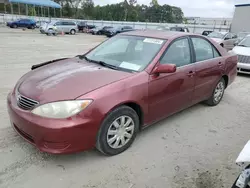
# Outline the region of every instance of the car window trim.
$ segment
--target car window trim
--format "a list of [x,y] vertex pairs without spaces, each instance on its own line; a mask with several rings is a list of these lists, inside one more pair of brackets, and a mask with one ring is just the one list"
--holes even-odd
[[194,60],[193,53],[191,49],[192,46],[191,45],[190,40],[188,36],[182,36],[180,37],[179,37],[171,41],[167,47],[164,52],[159,59],[159,63],[161,64],[161,61],[162,59],[165,55],[173,43],[179,40],[186,39],[188,40],[190,55],[190,63],[182,66],[177,67],[177,69],[187,66],[192,65],[194,61],[192,60]]
[[[209,60],[212,60],[210,59],[209,59],[201,61],[196,61],[196,55],[194,45],[192,39],[193,38],[200,38],[207,41],[210,45],[212,49],[213,53],[213,58],[211,59],[215,59],[223,56],[221,54],[219,51],[212,43],[212,42],[207,39],[207,38],[199,36],[192,35],[190,36],[189,36],[191,44],[192,44],[193,51],[194,61],[193,63],[201,62]],[[219,57],[215,57],[214,52],[215,49],[219,55]]]

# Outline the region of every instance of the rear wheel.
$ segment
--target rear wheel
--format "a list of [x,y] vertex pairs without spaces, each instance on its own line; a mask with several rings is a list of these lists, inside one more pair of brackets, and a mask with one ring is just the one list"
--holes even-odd
[[98,133],[96,144],[96,148],[101,152],[107,155],[116,155],[121,153],[130,147],[130,146],[133,142],[139,129],[139,118],[136,112],[131,108],[127,106],[121,106],[112,111],[105,119],[102,124]]
[[17,28],[18,27],[15,23],[13,26],[13,28]]
[[223,97],[226,86],[224,78],[221,78],[221,79],[217,84],[215,88],[211,97],[206,101],[205,100],[206,104],[208,104],[210,106],[214,106],[218,105]]

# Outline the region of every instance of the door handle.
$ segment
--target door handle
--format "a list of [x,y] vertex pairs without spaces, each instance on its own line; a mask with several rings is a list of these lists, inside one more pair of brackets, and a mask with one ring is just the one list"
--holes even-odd
[[193,71],[189,71],[187,75],[187,76],[192,77],[194,76],[195,72]]
[[222,62],[220,62],[219,61],[218,66],[222,66]]

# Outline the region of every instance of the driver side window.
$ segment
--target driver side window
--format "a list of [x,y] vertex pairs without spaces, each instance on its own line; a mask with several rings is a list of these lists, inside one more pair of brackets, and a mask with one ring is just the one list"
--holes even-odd
[[174,42],[168,47],[166,52],[163,56],[160,61],[161,64],[175,64],[177,68],[178,67],[179,67],[187,65],[191,63],[191,55],[190,51],[189,42],[187,38],[182,38],[184,39],[180,39]]

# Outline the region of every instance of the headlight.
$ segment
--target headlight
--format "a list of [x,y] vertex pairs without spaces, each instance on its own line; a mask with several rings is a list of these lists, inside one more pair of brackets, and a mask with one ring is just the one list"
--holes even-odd
[[78,113],[83,110],[92,103],[92,100],[75,100],[71,101],[62,101],[50,103],[39,106],[33,110],[32,109],[32,113],[42,117],[59,119],[62,118],[67,118],[72,116]]

